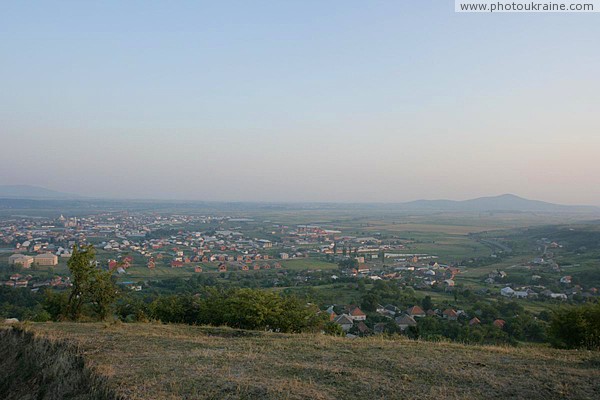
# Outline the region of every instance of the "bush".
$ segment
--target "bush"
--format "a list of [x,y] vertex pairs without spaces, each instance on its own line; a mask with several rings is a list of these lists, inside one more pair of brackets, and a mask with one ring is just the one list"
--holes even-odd
[[552,316],[548,333],[551,344],[555,347],[572,349],[575,348],[600,349],[600,303],[574,307],[567,307],[561,308],[555,311]]
[[251,289],[232,289],[224,291],[219,291],[213,288],[208,288],[205,293],[199,296],[183,295],[160,296],[153,301],[149,307],[150,316],[163,322],[197,324],[207,324],[216,326],[225,325],[235,328],[246,329],[261,329],[282,332],[297,332],[316,331],[322,328],[328,316],[318,313],[318,307],[307,303],[294,296],[283,296],[274,292]]

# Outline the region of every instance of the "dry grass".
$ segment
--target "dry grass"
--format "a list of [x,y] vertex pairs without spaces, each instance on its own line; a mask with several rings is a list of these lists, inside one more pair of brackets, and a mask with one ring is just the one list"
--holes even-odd
[[77,344],[92,369],[109,378],[110,385],[119,393],[133,399],[333,399],[357,398],[380,399],[411,398],[431,399],[472,398],[596,398],[600,392],[600,354],[596,352],[561,351],[542,348],[481,347],[384,339],[380,337],[353,340],[317,335],[294,335],[239,331],[228,329],[156,324],[120,324],[116,325],[49,323],[33,325],[30,329],[52,339],[67,339]]
[[87,368],[84,360],[74,347],[62,341],[48,340],[17,328],[5,327],[0,327],[0,398],[7,400],[23,400],[34,399],[57,400],[61,399],[86,400],[105,400],[119,398],[106,386],[106,379]]

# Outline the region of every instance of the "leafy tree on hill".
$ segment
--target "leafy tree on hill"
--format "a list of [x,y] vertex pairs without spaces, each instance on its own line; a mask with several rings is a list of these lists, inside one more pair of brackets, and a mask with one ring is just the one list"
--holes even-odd
[[428,295],[424,297],[421,303],[422,308],[426,311],[429,310],[433,309],[433,303],[431,298],[432,297]]
[[375,293],[371,291],[362,296],[362,297],[360,305],[361,309],[365,312],[375,312],[380,302],[380,300],[379,296]]
[[76,320],[82,316],[82,311],[84,304],[89,303],[95,310],[101,319],[107,318],[114,303],[117,297],[118,292],[116,286],[113,281],[110,272],[100,270],[96,267],[95,252],[92,244],[81,248],[74,245],[72,255],[67,264],[71,273],[73,286],[72,287],[67,301],[66,312],[66,316],[71,319]]

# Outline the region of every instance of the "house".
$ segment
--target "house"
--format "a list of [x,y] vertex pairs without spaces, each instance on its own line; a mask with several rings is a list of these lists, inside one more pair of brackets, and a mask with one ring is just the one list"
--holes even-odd
[[354,323],[354,321],[350,316],[346,314],[343,314],[339,316],[333,321],[337,324],[341,326],[343,331],[346,332],[351,329]]
[[575,287],[568,288],[564,291],[567,296],[571,296],[581,292],[581,289],[575,286]]
[[506,287],[500,290],[500,294],[505,297],[512,297],[515,293],[515,292],[512,288],[508,287]]
[[370,329],[367,326],[363,321],[361,321],[357,324],[357,328],[360,334],[362,335],[366,335],[370,333]]
[[366,273],[370,271],[370,268],[365,264],[359,264],[357,270],[358,273]]
[[279,254],[279,255],[281,259],[289,259],[289,254],[284,252],[282,253]]
[[502,330],[506,322],[504,320],[500,319],[497,319],[493,321],[493,325],[498,328]]
[[225,272],[227,271],[227,267],[226,265],[221,263],[220,265],[219,263],[218,270],[220,272]]
[[350,317],[355,321],[362,321],[366,320],[367,317],[365,313],[358,307],[352,307],[350,311]]
[[258,242],[263,248],[272,248],[272,242],[268,240],[264,239],[259,239]]
[[455,310],[451,309],[447,309],[443,311],[442,315],[444,319],[447,319],[451,321],[454,321],[458,319],[458,314]]
[[469,322],[470,327],[471,326],[480,325],[481,323],[481,321],[476,317],[472,318]]
[[514,297],[519,298],[527,298],[528,296],[529,295],[527,291],[515,291],[514,293]]
[[459,269],[455,267],[450,266],[446,268],[446,272],[448,272],[449,273],[451,277],[450,279],[454,279],[455,275],[459,274],[460,272],[460,270]]
[[397,307],[391,304],[387,304],[384,308],[384,313],[393,316],[400,312],[400,309]]
[[242,271],[248,271],[249,269],[248,265],[245,264],[241,267]]
[[170,266],[171,264],[171,268],[179,268],[183,267],[184,263],[182,261],[174,260],[172,260]]
[[374,325],[373,330],[375,334],[383,334],[385,330],[386,324],[382,322]]
[[416,305],[407,310],[407,315],[414,317],[425,317],[426,315],[425,311],[420,307],[420,306]]
[[538,294],[539,293],[537,293],[533,290],[529,288],[529,289],[526,290],[526,294],[527,293],[529,298],[537,298]]
[[152,259],[148,261],[147,266],[148,269],[155,269],[155,263]]
[[560,283],[565,284],[571,284],[572,280],[572,277],[570,276],[564,276],[560,278]]
[[408,315],[404,314],[400,316],[395,318],[395,321],[402,332],[410,327],[414,327],[418,325],[414,318]]
[[196,266],[194,269],[195,272],[197,273],[201,273],[203,270],[201,266]]

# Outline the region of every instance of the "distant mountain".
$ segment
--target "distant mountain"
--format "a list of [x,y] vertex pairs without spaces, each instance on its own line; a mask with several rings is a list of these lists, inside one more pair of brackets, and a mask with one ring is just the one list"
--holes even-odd
[[85,197],[78,195],[50,190],[42,187],[26,185],[0,185],[0,198],[21,199],[41,199],[50,200],[73,199],[82,199]]
[[526,199],[512,194],[504,194],[499,196],[485,197],[461,201],[447,200],[419,200],[400,204],[401,208],[409,210],[450,211],[505,211],[530,212],[600,212],[600,207],[590,206],[576,206],[555,204],[542,201]]

